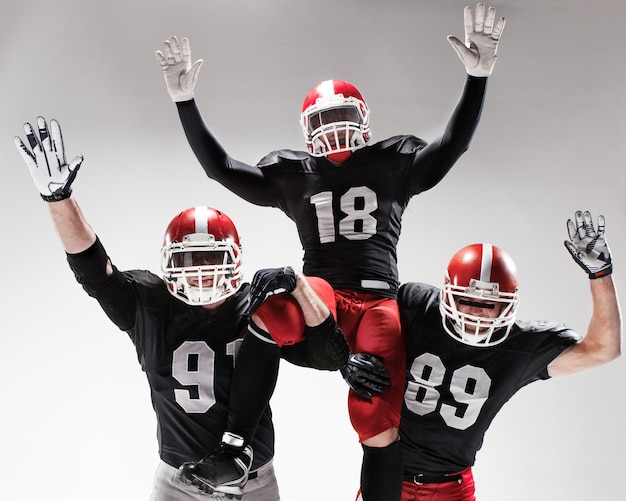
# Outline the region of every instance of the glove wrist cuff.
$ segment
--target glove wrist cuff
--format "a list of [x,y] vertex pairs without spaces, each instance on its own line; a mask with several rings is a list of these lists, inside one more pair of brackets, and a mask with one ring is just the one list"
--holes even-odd
[[192,93],[188,94],[182,94],[170,95],[171,98],[174,103],[186,102],[194,100],[194,95],[195,94]]
[[45,201],[48,202],[53,202],[65,200],[71,196],[72,192],[71,190],[67,190],[62,192],[54,193],[50,195],[45,195],[40,193],[41,198]]
[[491,76],[492,72],[492,71],[469,69],[466,68],[466,73],[470,76],[476,78],[487,78]]
[[590,279],[595,279],[604,277],[612,274],[612,265],[609,265],[609,266],[605,268],[594,273],[590,273],[588,274]]

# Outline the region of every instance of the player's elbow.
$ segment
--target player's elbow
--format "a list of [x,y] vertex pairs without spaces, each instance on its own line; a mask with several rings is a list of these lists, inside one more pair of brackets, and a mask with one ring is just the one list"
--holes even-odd
[[608,350],[606,354],[605,355],[605,363],[608,363],[620,357],[621,355],[621,341],[620,339],[620,343]]
[[616,359],[620,357],[622,352],[621,348],[622,346],[623,332],[621,318],[615,327],[614,326],[615,331],[614,342],[608,344],[605,349],[605,356],[607,363]]
[[603,365],[613,361],[621,356],[621,335],[617,342],[609,343],[605,345],[598,347],[594,350],[593,357],[595,358],[597,365]]

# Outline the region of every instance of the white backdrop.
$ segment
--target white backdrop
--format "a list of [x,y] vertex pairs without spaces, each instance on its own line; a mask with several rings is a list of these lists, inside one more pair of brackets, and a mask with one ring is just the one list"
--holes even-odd
[[[273,148],[303,148],[298,116],[304,94],[318,81],[333,77],[356,83],[371,107],[374,140],[409,132],[430,141],[440,134],[458,98],[465,78],[463,66],[446,40],[448,33],[463,37],[463,2],[456,0],[290,0],[159,0],[59,1],[27,0],[5,3],[0,24],[0,151],[4,172],[0,205],[4,243],[0,250],[7,288],[3,296],[4,342],[0,357],[0,389],[3,401],[0,417],[0,496],[4,499],[147,500],[157,459],[155,425],[147,385],[125,333],[119,332],[73,280],[46,211],[12,142],[26,120],[33,122],[38,114],[61,121],[69,155],[84,154],[85,160],[75,185],[75,195],[118,267],[158,270],[161,237],[167,223],[180,209],[203,203],[220,208],[233,218],[241,233],[248,279],[256,268],[301,263],[301,251],[294,226],[279,210],[253,207],[206,178],[186,142],[154,53],[171,34],[190,37],[194,59],[205,59],[195,95],[208,123],[232,156],[252,164]],[[521,318],[562,320],[584,334],[591,310],[587,279],[564,250],[565,222],[578,208],[604,214],[622,300],[626,295],[626,155],[625,146],[626,73],[623,54],[626,5],[620,0],[505,0],[493,3],[507,21],[480,125],[470,148],[440,185],[412,201],[406,214],[399,252],[401,279],[440,283],[448,259],[460,246],[485,240],[505,248],[515,258],[521,273]],[[519,392],[497,417],[478,456],[475,472],[480,500],[624,500],[623,473],[626,469],[623,396],[624,360],[593,371],[533,385]],[[339,376],[283,365],[273,402],[277,435],[276,468],[284,501],[352,500],[358,484],[361,451],[345,410],[346,387]]]

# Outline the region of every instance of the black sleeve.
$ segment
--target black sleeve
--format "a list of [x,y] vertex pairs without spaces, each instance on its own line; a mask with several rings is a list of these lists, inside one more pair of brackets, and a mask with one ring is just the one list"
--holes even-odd
[[176,103],[180,119],[187,139],[193,151],[208,177],[215,180],[234,193],[249,202],[261,206],[276,206],[276,200],[270,185],[259,168],[244,163],[231,158],[208,128],[200,112],[194,99]]
[[414,193],[428,190],[440,182],[463,153],[468,149],[481,115],[487,83],[487,77],[473,77],[468,75],[461,97],[454,110],[443,134],[420,151],[416,156],[413,164],[411,185]]
[[78,282],[89,295],[97,300],[109,318],[122,330],[126,331],[134,325],[137,303],[131,284],[123,273],[113,266],[113,273],[107,276],[106,267],[109,259],[105,250],[98,237],[93,245],[79,254],[67,254],[67,261]]

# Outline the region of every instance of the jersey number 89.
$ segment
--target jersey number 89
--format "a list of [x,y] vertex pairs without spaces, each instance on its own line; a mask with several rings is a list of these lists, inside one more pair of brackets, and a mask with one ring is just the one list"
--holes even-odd
[[422,416],[438,410],[443,419],[449,427],[461,430],[465,430],[476,422],[481,409],[488,398],[492,380],[482,368],[466,365],[457,369],[452,373],[449,385],[449,389],[454,401],[452,405],[441,401],[441,393],[436,389],[443,384],[446,373],[446,368],[438,356],[428,353],[424,353],[415,359],[411,365],[410,372],[413,380],[408,382],[404,398],[407,409],[416,414]]

